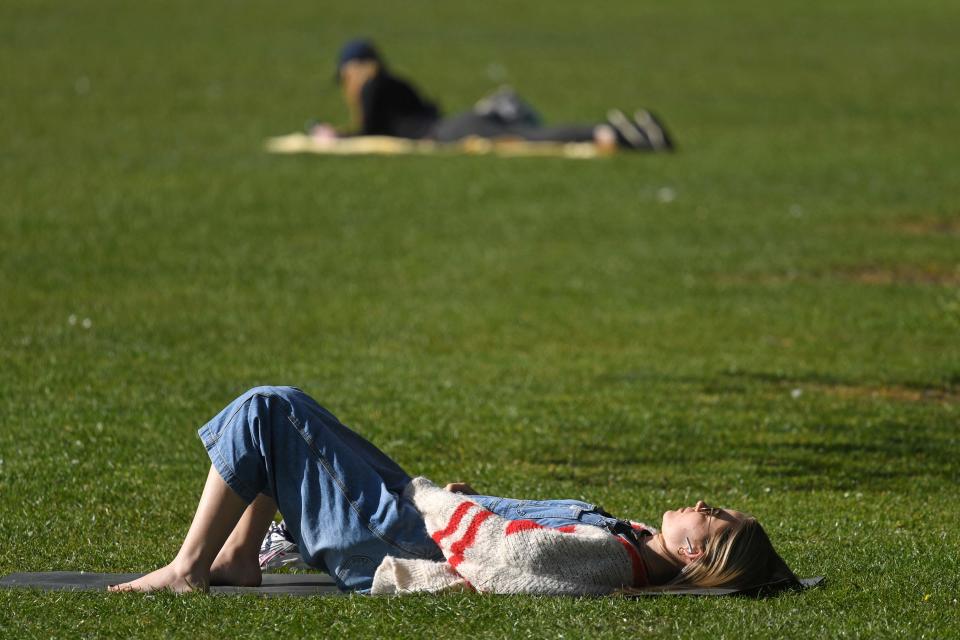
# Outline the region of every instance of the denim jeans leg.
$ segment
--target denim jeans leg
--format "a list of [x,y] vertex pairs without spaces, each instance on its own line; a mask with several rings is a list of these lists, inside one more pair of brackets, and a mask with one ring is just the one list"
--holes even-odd
[[274,497],[291,533],[295,536],[305,561],[329,572],[344,590],[369,590],[375,570],[385,555],[442,560],[442,555],[427,533],[421,516],[410,502],[400,497],[411,477],[383,452],[341,423],[305,393],[292,387],[257,387],[239,397],[198,431],[212,462],[226,483],[249,503],[261,492]]

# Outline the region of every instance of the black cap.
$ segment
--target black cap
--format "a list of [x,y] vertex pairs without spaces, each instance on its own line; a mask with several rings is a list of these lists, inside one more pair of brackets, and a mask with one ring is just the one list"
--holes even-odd
[[339,75],[342,68],[347,62],[354,60],[372,60],[382,62],[381,58],[376,48],[370,40],[358,38],[351,40],[344,44],[339,53],[336,70],[336,77],[339,81]]

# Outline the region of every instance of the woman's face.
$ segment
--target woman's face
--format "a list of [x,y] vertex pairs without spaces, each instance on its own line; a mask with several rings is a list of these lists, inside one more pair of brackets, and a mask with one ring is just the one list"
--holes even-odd
[[745,514],[734,510],[714,508],[700,500],[694,506],[668,511],[663,514],[661,533],[665,548],[669,554],[677,559],[680,564],[688,564],[701,556],[709,538],[745,518]]
[[339,72],[341,88],[348,100],[359,100],[361,91],[366,82],[376,75],[380,68],[380,63],[374,60],[361,59],[363,60],[351,60],[343,64],[340,68]]

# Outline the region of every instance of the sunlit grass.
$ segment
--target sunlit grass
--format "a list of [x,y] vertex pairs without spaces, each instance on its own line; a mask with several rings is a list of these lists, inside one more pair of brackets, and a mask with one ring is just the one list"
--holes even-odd
[[[825,588],[764,601],[724,599],[587,600],[472,596],[310,600],[0,592],[0,635],[16,637],[342,635],[354,637],[622,637],[949,636],[958,633],[958,399],[960,395],[960,286],[958,84],[947,82],[945,61],[957,59],[956,6],[934,2],[716,7],[708,3],[608,6],[420,3],[280,6],[226,3],[12,3],[0,6],[0,419],[0,573],[55,570],[130,571],[154,568],[176,552],[209,464],[194,431],[237,394],[255,384],[296,384],[417,473],[471,483],[486,492],[522,497],[584,497],[622,515],[656,523],[663,510],[701,497],[757,514],[798,574],[828,576]],[[554,122],[599,119],[607,107],[653,107],[676,133],[680,154],[581,161],[465,157],[355,158],[273,157],[260,151],[262,138],[298,129],[308,117],[347,118],[329,76],[337,43],[360,32],[379,38],[392,62],[454,112],[505,79]]]

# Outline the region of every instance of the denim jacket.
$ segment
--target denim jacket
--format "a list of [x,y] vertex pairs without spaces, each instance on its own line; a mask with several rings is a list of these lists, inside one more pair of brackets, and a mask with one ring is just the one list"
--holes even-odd
[[577,500],[568,499],[550,500],[522,500],[492,496],[470,495],[470,499],[498,515],[510,520],[528,519],[547,527],[554,528],[570,525],[585,524],[599,527],[617,535],[621,535],[637,545],[637,536],[651,529],[646,527],[640,530],[635,529],[629,521],[618,519],[596,505]]

